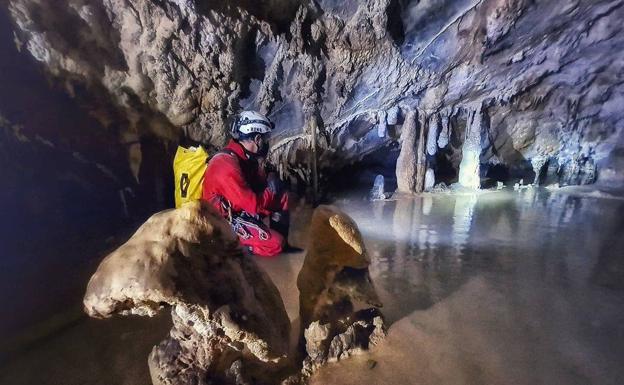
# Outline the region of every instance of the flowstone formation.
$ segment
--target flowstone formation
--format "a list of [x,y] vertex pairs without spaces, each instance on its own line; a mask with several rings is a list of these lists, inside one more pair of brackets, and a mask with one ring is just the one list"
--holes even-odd
[[142,147],[133,143],[147,134],[172,141],[179,134],[217,146],[224,143],[227,116],[240,108],[253,108],[267,113],[277,124],[271,159],[283,173],[311,185],[344,166],[411,135],[400,132],[413,125],[409,111],[418,111],[413,148],[420,170],[402,182],[410,192],[429,188],[444,177],[474,188],[484,176],[496,179],[496,169],[532,181],[571,184],[624,182],[617,170],[624,157],[624,110],[620,108],[624,93],[624,37],[620,21],[624,16],[624,8],[619,0],[576,1],[480,0],[406,1],[388,0],[282,0],[213,2],[186,0],[7,0],[19,48],[30,52],[68,92],[92,106],[94,113],[106,126],[122,127],[121,141],[135,170],[142,159]]
[[123,245],[104,259],[89,282],[84,299],[85,310],[91,317],[106,318],[116,314],[153,316],[166,305],[171,306],[173,325],[169,336],[153,349],[149,357],[150,371],[154,385],[203,384],[273,384],[286,364],[288,349],[290,323],[278,291],[268,276],[258,268],[252,259],[244,255],[228,223],[205,204],[194,202],[177,209],[165,211],[154,215]]
[[305,345],[306,358],[304,359],[302,373],[304,378],[326,362],[336,361],[361,352],[378,343],[384,338],[386,331],[383,317],[378,308],[381,304],[370,278],[368,268],[370,262],[357,226],[352,219],[335,207],[327,206],[320,206],[314,211],[310,228],[312,236],[302,269],[296,279],[300,294],[300,314],[302,341]]

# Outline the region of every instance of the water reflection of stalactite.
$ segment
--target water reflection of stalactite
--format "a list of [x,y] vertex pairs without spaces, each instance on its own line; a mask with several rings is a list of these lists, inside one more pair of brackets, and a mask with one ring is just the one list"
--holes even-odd
[[388,265],[389,261],[387,247],[387,243],[386,239],[388,234],[383,233],[385,226],[383,225],[386,219],[384,217],[384,211],[388,204],[384,201],[371,201],[372,209],[371,207],[373,221],[377,226],[378,231],[382,232],[378,238],[378,240],[370,243],[368,246],[371,256],[371,264],[369,269],[372,276],[378,276],[383,272],[388,270]]
[[430,216],[433,211],[434,205],[434,201],[433,197],[429,195],[422,196],[421,211],[422,214],[418,230],[419,260],[424,260],[431,261],[435,259],[437,255],[436,251],[439,241],[439,237],[437,229],[440,224],[440,218],[435,216]]
[[453,215],[452,244],[457,258],[461,258],[464,254],[464,247],[468,239],[471,228],[474,208],[478,199],[476,194],[471,194],[469,195],[459,195],[455,197],[455,203]]
[[412,215],[414,204],[414,200],[410,198],[408,199],[401,199],[396,202],[393,218],[393,232],[395,241],[394,266],[396,270],[400,272],[410,248],[410,236],[412,232]]
[[379,201],[374,201],[370,204],[372,204],[373,218],[374,218],[376,222],[380,223],[380,221],[383,221],[383,214],[386,203],[385,201],[381,200]]
[[425,309],[432,305],[429,280],[423,259],[423,255],[431,253],[431,249],[437,247],[429,239],[421,237],[421,229],[427,229],[428,225],[424,219],[421,211],[422,205],[419,197],[410,197],[393,202],[394,206],[391,216],[391,227],[393,238],[392,242],[386,243],[385,255],[387,255],[388,265],[386,271],[382,272],[384,290],[395,298],[401,298],[398,302],[390,301],[387,314],[391,322],[402,317],[412,311],[418,309]]
[[412,288],[417,288],[425,298],[429,297],[428,287],[422,285],[426,280],[426,272],[423,267],[423,263],[427,258],[430,247],[426,234],[428,226],[422,213],[423,205],[423,196],[414,199],[414,206],[412,210],[412,219],[410,237],[409,241],[411,252],[407,259],[410,264],[409,268],[413,271],[407,276],[407,280]]
[[591,270],[590,282],[612,289],[624,289],[624,259],[620,253],[624,250],[624,237],[621,236],[621,232],[624,231],[624,207],[620,206],[618,210],[612,212],[612,217],[608,223],[614,223],[614,226],[603,235],[604,239],[599,239],[603,242],[599,250],[596,262]]
[[[548,218],[551,229],[556,229],[560,226],[563,226],[571,222],[577,212],[582,209],[582,202],[580,198],[573,196],[561,194],[549,194],[546,201],[547,202],[544,206],[548,213],[547,218]],[[527,211],[531,209],[531,207],[526,207]]]
[[572,219],[575,215],[582,207],[581,200],[577,197],[572,196],[568,196],[565,202],[564,208],[562,214],[560,218],[559,224],[566,224],[570,223]]
[[[476,277],[499,290],[514,311],[508,313],[534,335],[540,335],[544,327],[557,343],[565,343],[565,333],[558,333],[558,323],[577,328],[581,323],[566,318],[567,312],[582,306],[591,306],[594,295],[604,289],[596,286],[621,287],[623,265],[614,251],[622,250],[617,240],[623,224],[613,227],[624,210],[611,212],[603,201],[594,206],[591,199],[537,189],[527,189],[512,193],[502,192],[469,195],[419,196],[371,205],[360,215],[366,223],[369,234],[374,234],[375,240],[371,242],[374,257],[371,273],[383,303],[388,322],[392,323],[417,310],[427,309],[461,290],[465,283]],[[539,314],[553,311],[553,317],[540,318]]]
[[[532,257],[536,262],[526,267],[534,266],[535,271],[528,271],[526,275],[536,275],[544,279],[561,285],[568,286],[576,280],[572,276],[574,272],[573,266],[575,262],[570,260],[571,256],[578,254],[578,247],[585,247],[584,242],[569,242],[566,238],[574,229],[574,218],[578,216],[583,207],[581,200],[577,197],[557,194],[551,194],[545,206],[545,217],[550,218],[538,227],[538,231],[547,234],[542,241],[539,248]],[[583,233],[578,233],[574,238],[583,237]],[[585,226],[591,226],[587,222]],[[549,258],[543,258],[544,254]],[[530,211],[535,209],[526,208]]]
[[411,210],[411,223],[409,237],[409,253],[407,256],[406,260],[412,259],[423,260],[423,251],[425,247],[424,242],[420,243],[420,233],[422,221],[422,215],[421,211],[422,205],[422,197],[417,197],[413,199],[413,206]]
[[518,229],[518,223],[520,219],[520,214],[517,206],[517,202],[508,195],[495,195],[491,194],[480,197],[476,208],[473,214],[473,223],[472,227],[477,229],[476,232],[483,241],[490,243],[495,240],[497,245],[506,244],[508,240],[517,238],[514,235]]
[[422,197],[422,214],[425,216],[429,216],[431,213],[433,205],[433,197],[430,195],[426,195]]
[[432,196],[424,195],[421,199],[420,209],[418,212],[420,220],[416,229],[416,236],[418,248],[417,269],[419,275],[413,283],[420,291],[423,298],[426,298],[426,303],[431,304],[435,303],[437,299],[443,297],[449,282],[446,268],[446,255],[440,248],[438,230],[440,225],[444,223],[443,217],[436,212],[438,208],[434,204],[434,200]]

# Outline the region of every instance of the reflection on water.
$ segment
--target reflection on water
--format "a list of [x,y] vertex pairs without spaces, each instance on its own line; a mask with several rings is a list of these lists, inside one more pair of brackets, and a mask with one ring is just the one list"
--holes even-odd
[[460,258],[464,250],[464,246],[468,238],[472,222],[474,208],[477,201],[477,194],[465,196],[457,196],[455,200],[454,209],[452,220],[452,241],[456,257]]
[[551,279],[566,285],[586,285],[600,258],[601,246],[609,236],[623,231],[621,220],[624,204],[619,200],[602,199],[551,193],[546,190],[528,189],[520,192],[483,192],[478,194],[444,195],[428,195],[391,201],[366,202],[354,199],[343,202],[339,205],[356,220],[364,236],[373,259],[371,271],[381,289],[389,295],[401,294],[401,301],[410,301],[412,306],[400,308],[411,311],[428,307],[449,294],[472,275],[486,272],[520,274],[534,280]]
[[[353,199],[338,204],[358,222],[372,259],[371,275],[384,306],[383,311],[391,325],[387,339],[370,353],[327,366],[313,379],[312,384],[606,384],[621,385],[624,380],[624,200],[577,196],[534,189],[515,192],[499,191],[460,195],[424,195],[409,199],[369,202]],[[60,383],[65,385],[106,384],[146,385],[150,383],[145,361],[152,345],[163,338],[170,326],[169,316],[164,312],[159,321],[150,319],[87,320],[52,337],[0,367],[0,384]],[[259,261],[276,283],[292,319],[298,315],[298,295],[295,281],[303,259],[302,254],[285,254],[276,259]],[[308,216],[296,215],[294,228],[303,228]]]
[[[440,337],[420,337],[421,343],[436,341],[433,345],[464,344],[474,351],[470,371],[466,372],[464,359],[450,360],[448,366],[458,365],[460,377],[445,374],[446,381],[487,383],[491,381],[506,383],[620,383],[624,376],[624,269],[624,201],[577,196],[534,189],[515,192],[499,191],[460,195],[427,195],[385,202],[344,201],[340,206],[354,218],[360,227],[372,257],[371,274],[384,304],[384,312],[392,325],[388,344],[375,358],[393,367],[394,360],[426,359],[414,357],[418,345],[402,345],[408,336],[393,341],[393,335],[413,333],[415,342],[422,330],[439,328]],[[377,381],[390,382],[393,377],[379,369]],[[446,359],[457,354],[458,346],[451,347],[442,355]],[[394,367],[393,376],[413,369]],[[405,323],[421,326],[414,329],[407,328]],[[338,376],[335,381],[354,382]],[[510,346],[500,348],[501,340]],[[473,369],[481,374],[473,378]]]

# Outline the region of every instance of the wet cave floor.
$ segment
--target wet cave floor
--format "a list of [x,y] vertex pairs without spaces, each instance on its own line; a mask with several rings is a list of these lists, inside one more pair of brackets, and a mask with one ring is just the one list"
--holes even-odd
[[[531,188],[518,191],[485,191],[478,193],[426,194],[412,198],[373,202],[353,197],[338,199],[336,204],[354,218],[363,234],[372,260],[371,275],[384,305],[383,311],[390,326],[387,339],[368,353],[325,366],[310,381],[315,384],[621,384],[624,377],[624,199],[596,194]],[[0,384],[103,384],[150,385],[147,356],[152,346],[165,336],[170,326],[169,314],[165,311],[155,319],[133,317],[104,320],[83,319],[15,355],[0,367]],[[303,252],[260,261],[281,291],[290,318],[296,322],[298,297],[295,280],[303,259]],[[294,225],[303,229],[306,216],[303,209]],[[295,232],[295,244],[303,241],[305,234]]]

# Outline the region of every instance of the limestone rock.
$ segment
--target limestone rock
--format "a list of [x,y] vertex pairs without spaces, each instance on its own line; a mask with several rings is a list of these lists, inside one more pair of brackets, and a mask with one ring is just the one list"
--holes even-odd
[[310,228],[311,233],[315,235],[309,245],[302,269],[296,281],[300,292],[300,315],[302,335],[307,355],[304,361],[303,374],[308,375],[325,362],[345,358],[362,351],[375,344],[386,334],[382,315],[376,308],[382,306],[367,271],[370,262],[357,226],[346,214],[331,206],[319,206],[314,212]]
[[151,316],[166,305],[171,306],[173,325],[169,337],[154,348],[149,358],[150,370],[154,384],[179,384],[240,383],[245,376],[258,378],[261,383],[272,383],[271,374],[283,364],[287,353],[290,323],[278,291],[266,274],[257,267],[254,261],[244,255],[228,223],[204,203],[192,202],[178,209],[161,212],[148,219],[127,242],[104,259],[89,282],[84,300],[86,313],[94,317],[109,317],[115,314],[135,314]]
[[384,338],[386,333],[383,318],[379,312],[375,309],[366,309],[368,310],[358,312],[354,314],[352,323],[347,327],[345,331],[334,336],[330,344],[327,359],[330,362],[336,361],[347,358],[354,354],[357,354],[380,342]]
[[385,186],[385,179],[383,175],[377,175],[375,178],[373,186],[369,194],[369,198],[371,201],[382,200],[386,199]]
[[416,177],[417,172],[416,168],[417,162],[417,142],[418,138],[417,125],[417,113],[414,111],[409,111],[406,116],[401,135],[401,150],[397,160],[396,171],[397,185],[398,183],[397,191],[403,193],[411,193],[416,191]]
[[425,175],[424,190],[425,191],[431,191],[433,188],[435,184],[435,174],[433,169],[429,168],[428,168]]
[[[284,171],[310,184],[305,150],[310,147],[310,133],[305,130],[312,118],[319,120],[316,136],[320,172],[331,172],[395,141],[390,125],[399,124],[396,111],[419,110],[430,116],[442,115],[438,146],[449,147],[448,120],[458,129],[465,127],[475,106],[482,106],[489,120],[488,136],[493,140],[484,144],[479,161],[514,168],[535,157],[554,157],[561,165],[583,156],[596,166],[596,175],[622,157],[624,122],[623,99],[624,33],[619,22],[624,15],[620,0],[538,2],[498,0],[416,1],[369,0],[348,2],[283,0],[204,2],[185,0],[58,0],[7,0],[18,43],[72,94],[87,89],[78,96],[92,106],[100,120],[124,127],[124,139],[150,134],[171,140],[180,134],[218,147],[226,140],[227,117],[241,107],[263,110],[277,123],[272,159],[285,165]],[[589,183],[597,178],[567,178],[563,183]],[[451,165],[457,170],[461,158],[450,154]],[[428,153],[434,152],[434,136],[429,140]],[[471,166],[477,158],[470,150],[468,159]]]

